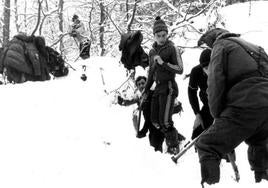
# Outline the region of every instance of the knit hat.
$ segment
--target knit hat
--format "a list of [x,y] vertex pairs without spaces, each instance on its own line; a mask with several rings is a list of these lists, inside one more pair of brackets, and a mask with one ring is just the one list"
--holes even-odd
[[159,17],[161,16],[157,16],[155,19],[155,21],[153,27],[153,34],[158,33],[156,32],[164,31],[168,32],[168,30],[167,26],[164,21]]
[[74,14],[72,18],[73,23],[74,21],[75,20],[79,19],[78,15]]
[[211,50],[207,48],[208,49],[203,50],[200,56],[199,61],[201,66],[204,67],[208,66],[209,62],[210,62]]

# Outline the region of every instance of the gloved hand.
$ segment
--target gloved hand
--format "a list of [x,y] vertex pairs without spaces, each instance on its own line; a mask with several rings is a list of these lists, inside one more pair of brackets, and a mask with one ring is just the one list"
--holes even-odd
[[198,113],[197,112],[196,117],[194,123],[193,129],[195,130],[197,127],[201,125],[203,129],[205,129],[204,126],[203,120],[201,115]]
[[123,105],[123,103],[124,99],[120,96],[117,97],[117,102],[119,105]]
[[87,79],[87,76],[84,74],[82,74],[80,78],[84,81],[88,80]]
[[77,36],[77,32],[74,30],[73,30],[68,34],[72,37],[76,37]]
[[179,113],[180,115],[182,111],[183,111],[182,104],[180,101],[175,101],[173,109],[173,114]]
[[142,133],[144,132],[139,131],[136,136],[138,138],[144,138],[146,135],[146,133]]
[[171,126],[172,127],[167,128],[164,134],[165,134],[166,142],[167,146],[170,147],[175,147],[179,144],[178,133],[178,132],[175,127]]

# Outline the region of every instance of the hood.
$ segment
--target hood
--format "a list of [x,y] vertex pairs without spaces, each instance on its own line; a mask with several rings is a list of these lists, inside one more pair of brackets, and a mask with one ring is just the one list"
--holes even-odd
[[206,32],[206,33],[202,35],[198,41],[198,46],[202,46],[200,45],[205,44],[209,47],[212,48],[214,43],[218,37],[224,34],[226,34],[230,32],[224,29],[219,28],[215,28],[215,29],[210,30]]

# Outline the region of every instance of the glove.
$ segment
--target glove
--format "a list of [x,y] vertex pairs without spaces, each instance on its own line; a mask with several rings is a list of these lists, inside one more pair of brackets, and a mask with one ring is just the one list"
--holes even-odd
[[173,113],[174,114],[178,113],[181,114],[182,110],[183,112],[182,103],[179,101],[178,100],[175,104],[174,102]]
[[205,129],[204,126],[203,120],[201,115],[198,113],[197,112],[196,117],[194,123],[194,127],[193,128],[194,130],[199,126],[201,125],[203,129]]
[[142,133],[144,132],[139,131],[136,136],[138,138],[144,138],[146,135],[146,133]]
[[87,76],[84,74],[82,74],[81,77],[82,80],[85,81],[87,80]]
[[119,105],[123,105],[123,103],[124,99],[120,96],[117,97],[117,102]]
[[170,147],[176,147],[179,143],[178,132],[175,127],[172,126],[168,128],[167,129],[164,134],[165,134],[166,142],[167,146]]
[[70,31],[72,32],[68,34],[72,37],[76,37],[77,36],[77,32],[74,30],[72,31]]

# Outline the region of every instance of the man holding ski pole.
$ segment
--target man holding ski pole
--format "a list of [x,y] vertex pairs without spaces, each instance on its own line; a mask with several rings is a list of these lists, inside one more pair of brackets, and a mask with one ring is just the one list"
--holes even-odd
[[268,94],[268,57],[262,48],[246,41],[240,38],[238,34],[231,33],[223,29],[217,28],[208,31],[202,35],[198,42],[198,46],[205,44],[212,49],[211,60],[208,67],[208,101],[211,113],[214,119],[214,123],[208,129],[196,142],[196,147],[198,151],[201,168],[201,185],[205,183],[210,184],[218,183],[220,179],[220,170],[219,165],[222,157],[236,148],[240,143],[244,141],[249,145],[248,152],[248,157],[251,168],[254,171],[256,183],[264,180],[268,180]]
[[[171,158],[176,163],[179,158],[187,151],[192,147],[202,134],[205,134],[206,130],[211,126],[214,120],[210,112],[208,102],[208,97],[206,92],[207,90],[207,79],[208,67],[210,60],[211,50],[207,48],[201,52],[199,60],[200,64],[192,68],[190,75],[189,74],[190,78],[188,86],[188,93],[189,101],[194,112],[196,116],[194,123],[193,131],[192,136],[192,141],[188,143],[178,155]],[[237,166],[235,163],[235,152],[234,150],[227,155],[224,155],[223,158],[228,162],[230,162],[235,171],[236,181],[239,181],[240,177]],[[203,103],[201,110],[200,111],[199,99]],[[199,98],[198,97],[198,89],[199,91]]]

